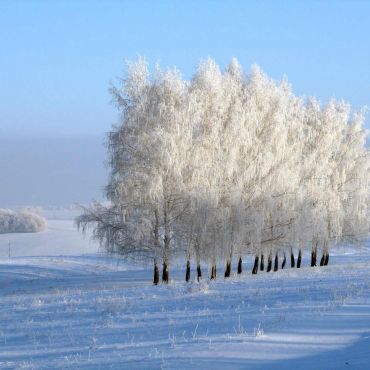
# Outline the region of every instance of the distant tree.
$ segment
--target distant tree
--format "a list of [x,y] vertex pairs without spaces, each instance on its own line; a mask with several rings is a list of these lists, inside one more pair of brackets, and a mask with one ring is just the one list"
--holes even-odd
[[31,233],[43,231],[46,227],[46,221],[44,218],[33,212],[20,210],[21,211],[15,211],[8,209],[0,209],[0,234],[7,233]]

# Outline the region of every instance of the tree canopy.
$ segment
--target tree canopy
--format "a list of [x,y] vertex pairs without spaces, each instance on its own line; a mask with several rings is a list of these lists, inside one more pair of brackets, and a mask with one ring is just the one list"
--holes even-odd
[[123,254],[133,253],[163,259],[167,267],[172,256],[186,255],[189,260],[193,256],[198,266],[202,261],[214,266],[220,261],[230,261],[235,256],[246,254],[273,256],[297,248],[301,251],[322,248],[323,252],[343,241],[356,242],[367,236],[369,228],[369,194],[368,189],[370,158],[365,144],[367,133],[363,128],[364,116],[359,112],[351,112],[350,106],[344,102],[332,100],[323,106],[316,99],[297,97],[286,79],[276,82],[264,74],[257,65],[247,75],[235,58],[223,72],[211,58],[202,62],[190,80],[184,80],[177,69],[162,71],[158,65],[151,74],[144,59],[128,64],[127,74],[111,91],[120,114],[120,120],[108,135],[107,144],[109,155],[110,178],[105,191],[108,202],[104,204],[91,204],[77,220],[77,225],[84,230],[91,226],[94,235],[108,251]]

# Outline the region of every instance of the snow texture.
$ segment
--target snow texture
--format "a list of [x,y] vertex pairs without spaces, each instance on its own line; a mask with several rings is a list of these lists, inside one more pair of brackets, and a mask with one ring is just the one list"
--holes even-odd
[[[368,369],[370,357],[370,248],[366,246],[358,250],[341,247],[331,257],[330,266],[310,268],[308,255],[304,255],[303,268],[281,270],[277,272],[251,274],[252,256],[245,260],[244,273],[226,280],[219,278],[214,283],[205,278],[200,284],[193,280],[188,285],[184,281],[184,266],[171,266],[171,280],[168,286],[152,286],[152,266],[141,268],[118,259],[96,253],[65,256],[2,257],[0,261],[0,369],[252,369],[292,369],[313,370]],[[19,255],[29,247],[28,255],[37,255],[41,250],[35,237],[51,251],[59,244],[58,253],[63,249],[56,235],[70,241],[74,239],[70,224],[56,220],[45,232],[32,235],[13,234],[12,242]],[[0,248],[6,249],[5,239],[0,239]],[[78,244],[77,233],[74,240]],[[58,231],[52,229],[58,225]]]
[[48,220],[48,224],[47,229],[39,233],[31,234],[0,234],[0,258],[8,258],[9,248],[11,257],[24,256],[45,256],[68,255],[78,255],[85,253],[97,252],[99,248],[96,242],[92,242],[89,238],[85,238],[80,234],[76,232],[75,226],[73,220]]

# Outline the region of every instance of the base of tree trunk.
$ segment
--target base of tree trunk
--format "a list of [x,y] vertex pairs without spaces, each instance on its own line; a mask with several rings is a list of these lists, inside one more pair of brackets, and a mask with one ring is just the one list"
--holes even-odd
[[284,258],[283,259],[281,268],[284,269],[286,265],[286,255],[284,252]]
[[311,253],[311,267],[315,267],[317,264],[317,250],[315,249],[313,249]]
[[252,270],[252,274],[257,274],[258,270],[259,258],[260,257],[256,256],[255,257],[254,265]]
[[272,260],[271,255],[269,255],[268,259],[267,270],[265,271],[270,272],[272,268]]
[[320,261],[320,266],[324,266],[326,256],[325,253],[323,253]]
[[275,256],[274,267],[274,272],[278,271],[278,256],[277,252]]
[[159,281],[159,270],[156,260],[154,263],[154,274],[153,283],[154,285],[158,285]]
[[224,277],[226,278],[230,277],[231,273],[231,261],[227,261],[226,266]]
[[213,280],[211,279],[216,279],[216,274],[217,274],[216,270],[216,266],[214,264],[211,269],[211,275],[210,279]]
[[186,269],[186,282],[189,282],[190,278],[190,262],[188,259]]
[[291,253],[291,268],[294,268],[295,266],[295,259],[293,251]]
[[300,249],[299,251],[297,261],[297,268],[300,268],[301,267],[302,257],[302,253]]
[[324,266],[327,266],[329,262],[329,253],[327,252],[325,257]]
[[261,254],[260,269],[260,271],[264,271],[264,256],[265,255]]
[[201,267],[198,263],[197,268],[197,279],[198,283],[200,281],[202,277]]
[[239,257],[238,264],[237,273],[240,274],[242,273],[242,257]]
[[162,280],[163,283],[168,283],[169,281],[169,275],[168,266],[166,261],[163,262]]

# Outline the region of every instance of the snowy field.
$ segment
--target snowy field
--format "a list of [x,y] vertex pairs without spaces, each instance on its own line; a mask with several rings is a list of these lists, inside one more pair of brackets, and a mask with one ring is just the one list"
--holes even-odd
[[75,209],[39,209],[39,214],[47,219],[47,230],[37,233],[11,234],[0,234],[0,260],[5,258],[12,257],[38,256],[75,255],[79,255],[89,253],[94,253],[98,251],[98,244],[90,240],[89,237],[84,237],[76,231],[76,227],[73,220],[80,212]]
[[[71,220],[48,220],[48,230],[38,234],[0,234],[0,369],[292,369],[313,370],[370,369],[370,247],[364,247],[358,251],[342,248],[331,258],[329,267],[308,268],[308,256],[304,256],[303,268],[251,275],[252,258],[247,259],[242,277],[234,276],[226,281],[221,277],[214,283],[206,279],[200,284],[193,282],[187,285],[183,282],[184,268],[173,267],[169,286],[151,286],[152,267],[140,268],[100,254],[96,245],[77,234]],[[11,249],[11,259],[7,258],[9,241]]]

